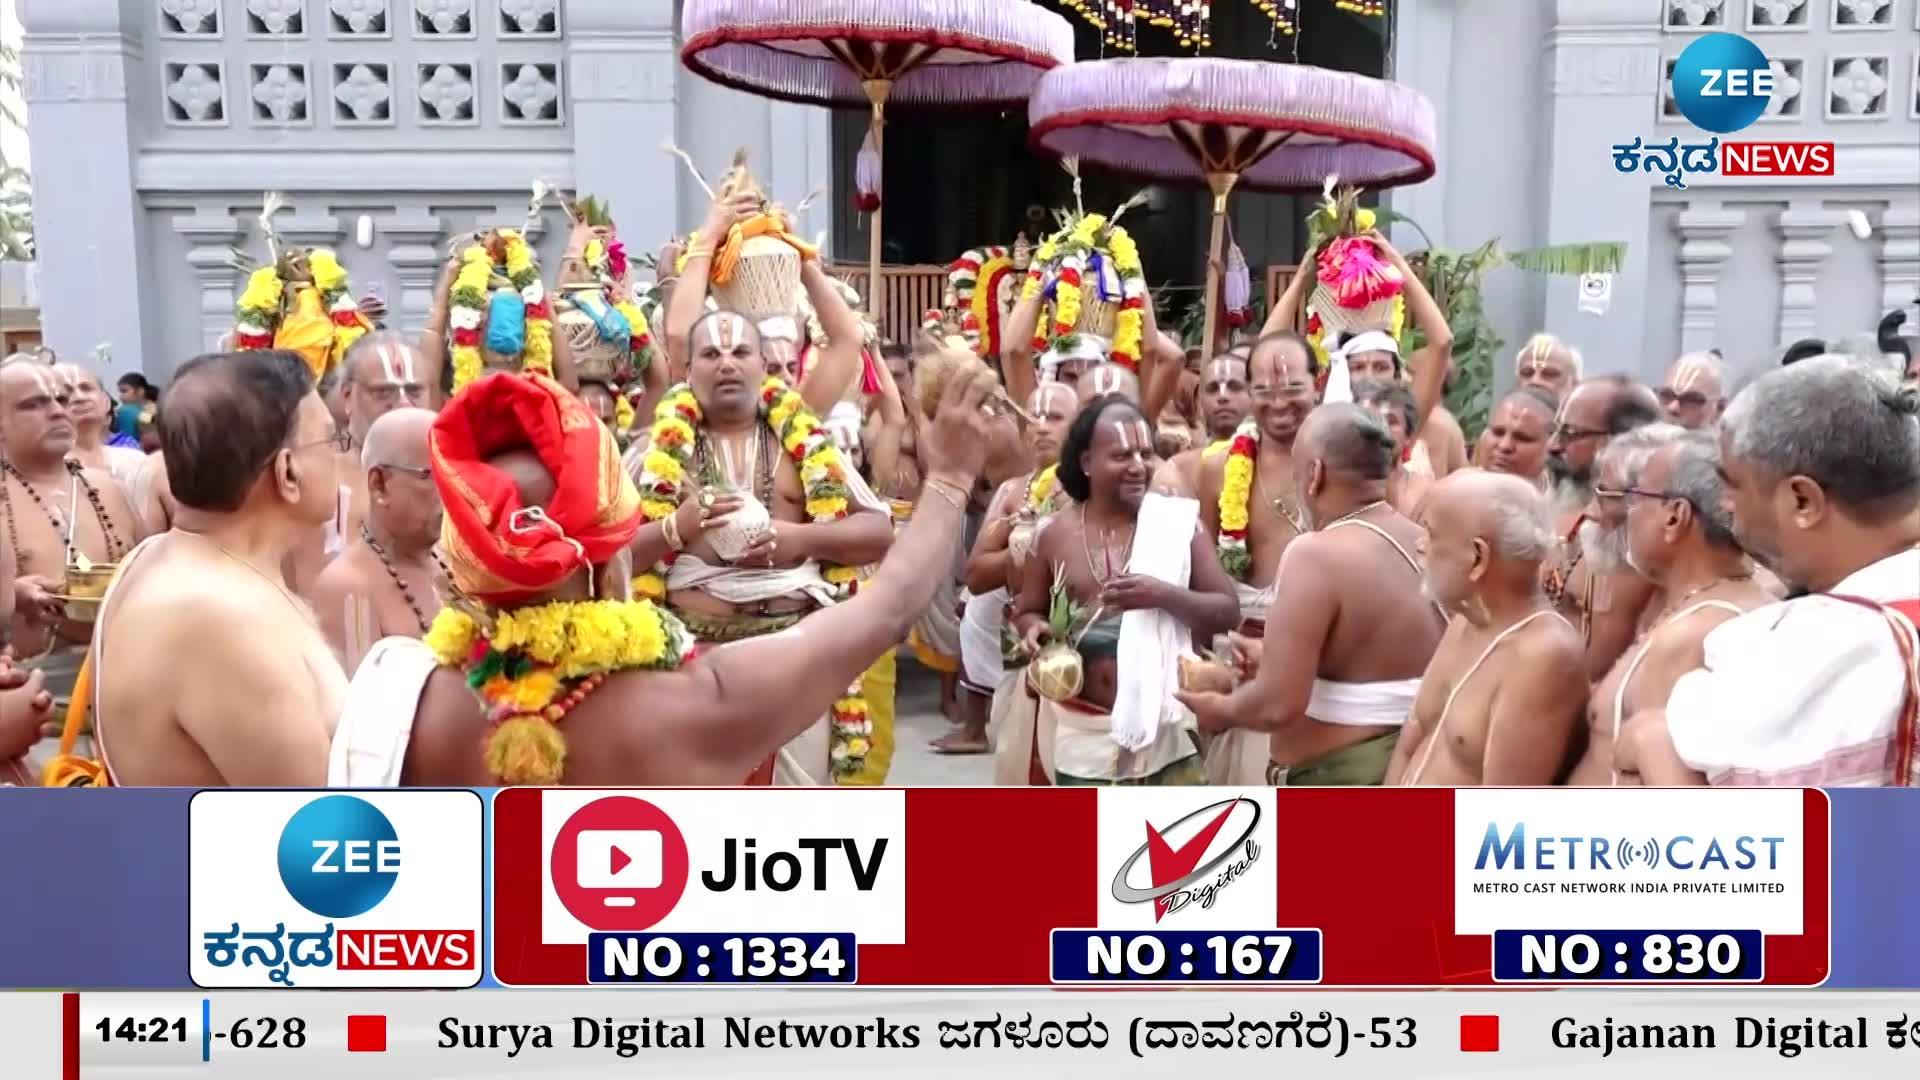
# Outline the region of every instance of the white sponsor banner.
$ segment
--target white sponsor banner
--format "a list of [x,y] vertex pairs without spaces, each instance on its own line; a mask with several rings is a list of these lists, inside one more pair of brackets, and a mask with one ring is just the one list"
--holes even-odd
[[[308,988],[471,987],[479,981],[483,947],[483,808],[479,795],[469,791],[201,791],[190,802],[190,975],[202,987]],[[321,803],[350,810],[346,815],[320,813]],[[368,840],[368,828],[389,839]],[[332,958],[318,965],[323,945]]]
[[1278,883],[1274,852],[1276,801],[1273,788],[1127,788],[1099,788],[1097,822],[1097,917],[1101,929],[1261,929],[1275,927]]
[[1454,893],[1456,934],[1487,934],[1499,929],[1751,929],[1792,936],[1803,932],[1804,796],[1800,790],[1652,789],[1591,789],[1458,790],[1454,796]]
[[905,943],[906,863],[905,793],[900,791],[835,789],[681,790],[562,790],[542,791],[542,941],[548,944],[585,943],[592,931],[726,932],[730,931],[851,932],[860,944]]

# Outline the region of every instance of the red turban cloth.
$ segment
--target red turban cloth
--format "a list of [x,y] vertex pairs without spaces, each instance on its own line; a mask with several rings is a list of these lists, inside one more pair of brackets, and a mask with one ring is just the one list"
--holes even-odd
[[[624,467],[614,438],[580,399],[545,375],[495,373],[474,381],[444,407],[429,432],[432,471],[445,508],[442,538],[455,586],[473,598],[495,604],[517,604],[553,588],[588,565],[604,564],[628,544],[643,522],[638,493]],[[552,476],[555,491],[546,506],[524,507],[513,478],[488,464],[489,459],[511,451],[531,451]]]

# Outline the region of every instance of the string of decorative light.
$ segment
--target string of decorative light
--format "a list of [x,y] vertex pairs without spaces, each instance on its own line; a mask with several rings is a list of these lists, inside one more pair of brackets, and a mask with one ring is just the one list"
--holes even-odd
[[[1202,49],[1212,46],[1211,23],[1213,0],[1059,0],[1062,4],[1100,31],[1105,45],[1124,52],[1137,52],[1137,27],[1141,21],[1152,27],[1169,31],[1180,48]],[[1299,31],[1299,0],[1247,0],[1270,20],[1274,34],[1293,36]],[[1386,0],[1330,0],[1336,8],[1362,17],[1379,18],[1387,14]]]

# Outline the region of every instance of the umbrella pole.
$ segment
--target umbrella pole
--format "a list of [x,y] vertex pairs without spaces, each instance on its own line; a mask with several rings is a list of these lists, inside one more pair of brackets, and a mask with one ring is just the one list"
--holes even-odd
[[1208,173],[1208,182],[1213,194],[1210,244],[1206,280],[1204,334],[1201,347],[1203,356],[1212,356],[1216,350],[1216,337],[1220,303],[1219,294],[1223,265],[1224,234],[1228,196],[1238,180],[1238,173],[1222,171]]
[[870,236],[869,269],[865,298],[867,310],[872,313],[877,325],[881,310],[880,301],[882,245],[882,216],[885,204],[884,183],[884,107],[892,85],[892,79],[865,79],[862,85],[871,104],[870,130],[880,167],[875,190],[881,201],[871,213],[869,223]]

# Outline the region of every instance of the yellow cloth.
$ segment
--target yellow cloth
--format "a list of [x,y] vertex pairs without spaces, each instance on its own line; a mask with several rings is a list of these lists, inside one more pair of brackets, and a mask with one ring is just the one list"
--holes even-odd
[[894,730],[897,678],[897,653],[890,648],[863,674],[862,683],[872,729],[868,753],[859,772],[838,778],[837,783],[842,786],[879,786],[886,782],[895,745]]
[[293,351],[304,359],[316,381],[327,371],[333,349],[334,327],[322,304],[318,291],[310,285],[297,288],[294,307],[283,316],[274,336],[273,348]]

